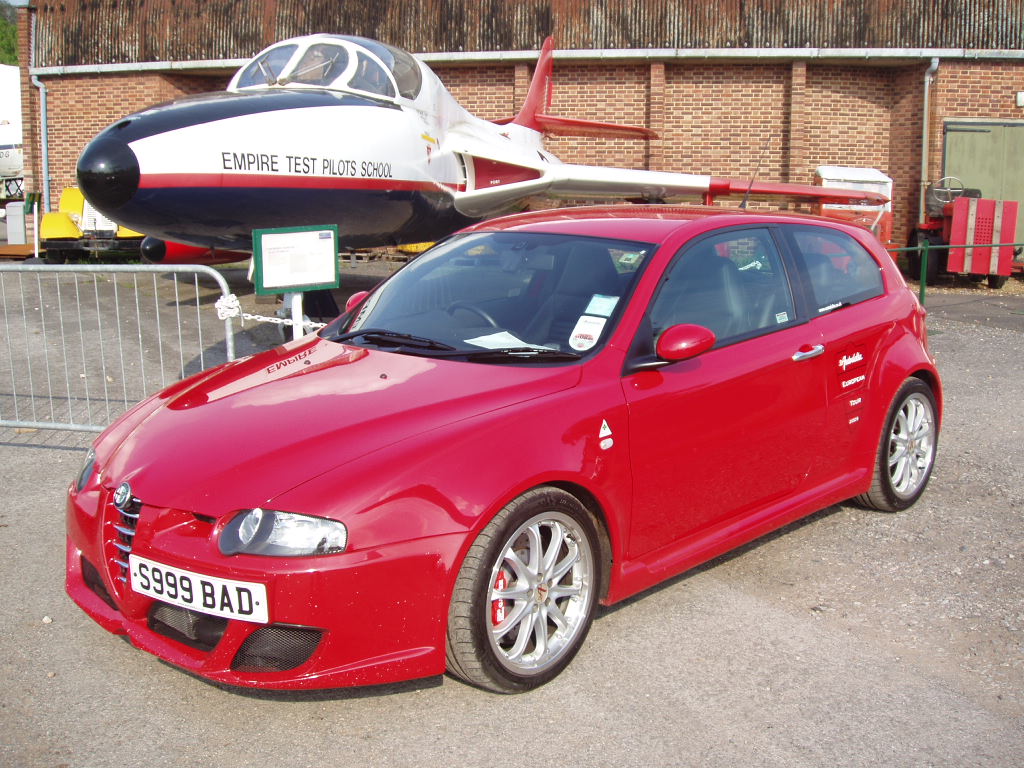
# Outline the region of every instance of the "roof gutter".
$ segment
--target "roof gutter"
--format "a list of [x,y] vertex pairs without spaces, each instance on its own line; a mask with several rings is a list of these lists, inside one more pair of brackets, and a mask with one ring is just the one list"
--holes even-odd
[[[565,49],[554,52],[556,59],[566,61],[719,61],[772,60],[777,61],[812,60],[899,65],[937,58],[952,60],[1024,60],[1024,49],[908,48],[806,48],[715,48],[693,49],[663,48],[641,49]],[[150,72],[236,70],[251,59],[232,58],[191,61],[169,61],[36,67],[30,68],[30,75],[37,77],[82,74],[100,74]],[[540,52],[531,50],[514,51],[434,52],[414,54],[426,64],[472,64],[494,62],[516,63],[536,61]]]

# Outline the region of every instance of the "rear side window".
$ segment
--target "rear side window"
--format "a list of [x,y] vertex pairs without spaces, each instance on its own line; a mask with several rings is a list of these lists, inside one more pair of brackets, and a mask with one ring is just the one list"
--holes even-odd
[[815,312],[820,315],[879,296],[883,293],[883,282],[880,267],[868,251],[849,235],[839,231],[814,228],[799,228],[792,230],[795,247],[804,265],[813,298]]

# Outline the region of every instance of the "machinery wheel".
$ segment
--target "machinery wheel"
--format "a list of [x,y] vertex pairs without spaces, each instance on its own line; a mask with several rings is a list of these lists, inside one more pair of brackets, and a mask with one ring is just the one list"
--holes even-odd
[[903,383],[893,400],[879,442],[871,488],[867,493],[856,497],[855,501],[863,506],[889,512],[901,511],[913,505],[923,492],[929,480],[935,459],[938,433],[937,410],[935,399],[931,389],[921,379],[911,377]]
[[447,670],[469,683],[501,694],[528,691],[554,679],[570,662],[582,644],[591,626],[600,584],[597,527],[591,515],[575,497],[559,488],[544,487],[528,492],[506,506],[479,534],[466,556],[457,579],[450,608],[447,641]]
[[68,260],[69,251],[65,250],[47,250],[42,258],[46,264],[55,264],[53,265],[65,264]]
[[[944,245],[940,235],[926,230],[916,230],[912,238],[911,247],[921,248],[927,242],[929,246],[928,262],[927,267],[926,284],[935,284],[941,271],[945,271],[945,267],[947,256],[945,249],[935,249],[930,246]],[[914,279],[920,279],[922,250],[908,253],[908,264],[911,272],[910,277]]]
[[1008,280],[1008,276],[1004,275],[987,275],[987,283],[990,289],[1002,289]]

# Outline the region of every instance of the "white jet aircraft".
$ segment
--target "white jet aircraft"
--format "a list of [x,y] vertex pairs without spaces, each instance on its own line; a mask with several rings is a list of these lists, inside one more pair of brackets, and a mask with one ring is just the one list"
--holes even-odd
[[437,76],[410,53],[380,42],[353,36],[319,34],[284,40],[259,53],[234,76],[226,92],[211,93],[158,105],[121,119],[101,132],[85,149],[78,162],[78,181],[89,202],[115,222],[160,239],[216,249],[251,250],[253,229],[293,226],[337,224],[342,247],[366,247],[434,240],[472,222],[521,207],[527,198],[538,196],[662,200],[697,195],[709,202],[720,195],[787,196],[820,203],[883,205],[887,198],[874,192],[736,180],[709,176],[562,163],[544,148],[544,134],[654,137],[647,129],[549,115],[554,47],[550,37],[544,44],[524,106],[514,118],[496,123],[475,117],[458,104]]

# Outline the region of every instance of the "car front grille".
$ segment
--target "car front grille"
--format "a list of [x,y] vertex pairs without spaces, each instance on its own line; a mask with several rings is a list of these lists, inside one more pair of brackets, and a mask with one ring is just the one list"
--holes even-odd
[[232,670],[240,672],[263,672],[284,671],[296,668],[307,661],[316,650],[322,637],[322,631],[318,629],[280,625],[270,625],[258,629],[243,642],[232,664]]
[[108,535],[110,539],[110,561],[112,568],[111,573],[114,579],[124,584],[129,584],[129,565],[128,558],[131,551],[142,507],[142,502],[133,496],[123,509],[119,509],[109,502],[110,510],[113,514]]
[[181,607],[155,601],[148,614],[148,627],[154,632],[193,648],[204,651],[211,651],[220,641],[228,625],[229,619],[203,614]]

